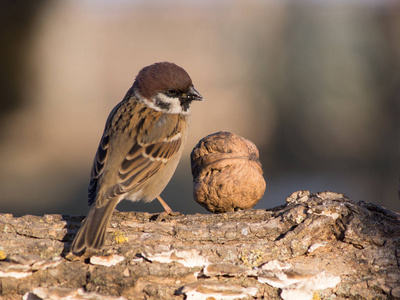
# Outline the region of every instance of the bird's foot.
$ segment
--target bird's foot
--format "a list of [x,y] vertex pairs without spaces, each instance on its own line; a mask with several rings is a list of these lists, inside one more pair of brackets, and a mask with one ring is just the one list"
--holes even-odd
[[167,219],[169,217],[173,217],[178,216],[183,214],[179,212],[173,212],[172,210],[169,212],[165,212],[167,211],[162,212],[157,216],[156,221],[163,221]]

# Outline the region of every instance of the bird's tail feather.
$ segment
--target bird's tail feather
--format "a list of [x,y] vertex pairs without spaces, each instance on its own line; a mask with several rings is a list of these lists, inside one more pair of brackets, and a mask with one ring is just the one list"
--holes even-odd
[[86,248],[91,249],[100,249],[104,245],[105,239],[105,235],[107,227],[109,223],[114,210],[118,202],[114,200],[115,201],[110,201],[105,205],[101,207],[96,207],[94,204],[84,222],[78,232],[71,246],[71,251],[74,253],[78,253],[82,251]]

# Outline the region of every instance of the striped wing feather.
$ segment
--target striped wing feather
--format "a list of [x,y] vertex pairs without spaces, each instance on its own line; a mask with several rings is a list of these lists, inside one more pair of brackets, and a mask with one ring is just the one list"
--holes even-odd
[[118,183],[122,188],[122,190],[127,191],[131,190],[137,187],[153,175],[168,162],[169,158],[175,154],[179,149],[181,145],[181,139],[174,139],[176,140],[158,142],[144,146],[145,145],[135,144],[126,156],[121,165],[119,171],[119,178]]
[[[118,120],[120,120],[122,111],[126,111],[126,107],[117,104],[110,116],[94,160],[91,174],[91,178],[88,191],[89,195],[89,206],[96,202],[96,206],[102,207],[105,203],[106,199],[111,199],[137,188],[164,166],[173,155],[179,151],[182,143],[179,132],[181,118],[176,115],[172,115],[167,121],[157,122],[162,118],[162,113],[158,113],[149,114],[149,108],[141,108],[138,113],[132,116],[129,128],[125,127],[122,128],[118,127]],[[132,146],[126,156],[122,158],[118,171],[118,176],[116,182],[109,182],[109,186],[104,192],[100,200],[98,194],[100,186],[99,181],[108,182],[102,178],[104,169],[107,165],[109,154],[109,146],[112,141],[112,135],[118,132],[112,132],[112,129],[122,131],[126,134],[130,134],[132,141]],[[146,118],[142,117],[145,113]],[[159,127],[155,126],[160,123]]]

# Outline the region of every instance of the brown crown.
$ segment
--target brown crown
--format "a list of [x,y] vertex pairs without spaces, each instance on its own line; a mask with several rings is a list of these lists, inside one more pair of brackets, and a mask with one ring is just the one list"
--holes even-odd
[[164,92],[170,89],[174,89],[182,92],[186,92],[192,84],[191,78],[186,71],[182,68],[173,63],[167,62],[159,62],[143,68],[138,74],[134,83],[134,87],[141,96],[149,99],[159,92]]

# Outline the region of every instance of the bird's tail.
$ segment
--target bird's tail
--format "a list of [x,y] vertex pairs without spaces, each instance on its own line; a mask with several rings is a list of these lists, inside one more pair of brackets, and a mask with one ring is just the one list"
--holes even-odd
[[71,246],[71,251],[74,253],[78,253],[84,250],[85,248],[90,249],[100,249],[104,245],[105,239],[105,235],[107,227],[109,223],[114,210],[119,201],[110,201],[105,205],[101,207],[98,207],[94,204],[84,222],[78,232]]

